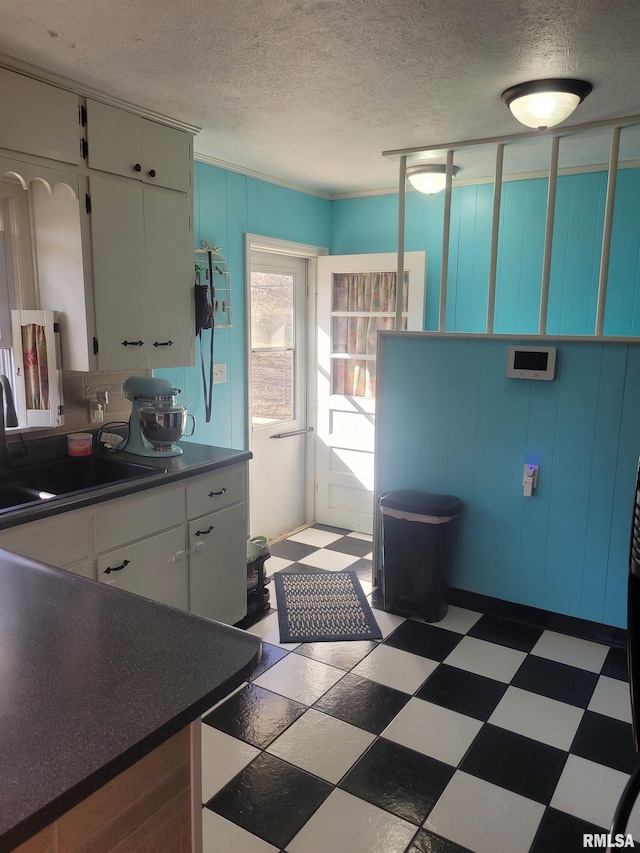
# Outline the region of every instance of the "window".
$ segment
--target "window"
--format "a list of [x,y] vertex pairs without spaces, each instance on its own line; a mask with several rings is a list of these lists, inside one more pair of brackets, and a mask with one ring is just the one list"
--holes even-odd
[[[332,280],[332,336],[331,385],[333,394],[370,398],[375,398],[375,367],[377,332],[395,329],[396,290],[397,272],[383,272],[355,273],[334,273]],[[402,329],[407,330],[408,274],[405,271],[402,301]]]
[[259,426],[291,420],[295,417],[294,383],[295,329],[294,275],[253,271],[251,275],[251,399],[252,425]]

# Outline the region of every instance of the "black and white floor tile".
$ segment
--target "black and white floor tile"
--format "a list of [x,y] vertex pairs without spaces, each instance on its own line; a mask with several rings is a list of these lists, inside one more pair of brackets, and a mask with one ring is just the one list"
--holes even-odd
[[[633,750],[625,656],[621,649],[453,606],[443,621],[434,625],[385,613],[371,584],[371,537],[316,524],[272,546],[266,572],[356,569],[383,634],[382,642],[280,644],[276,609],[248,629],[263,638],[263,660],[249,681],[203,716],[203,829],[205,853],[557,853],[583,851],[583,833],[607,833],[615,806],[638,759]],[[640,808],[634,808],[628,829],[640,842]]]

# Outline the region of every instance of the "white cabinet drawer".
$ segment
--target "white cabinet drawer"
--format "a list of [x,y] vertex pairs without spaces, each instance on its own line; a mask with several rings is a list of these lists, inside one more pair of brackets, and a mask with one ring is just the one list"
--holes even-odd
[[190,609],[192,613],[229,624],[238,623],[246,614],[247,588],[245,522],[244,504],[238,504],[189,522],[189,567]]
[[93,538],[92,512],[87,511],[65,513],[12,528],[0,533],[0,546],[17,553],[58,567],[65,567],[91,557],[92,553]]
[[128,591],[183,610],[188,610],[188,583],[187,564],[184,558],[177,561],[173,559],[176,554],[184,550],[184,527],[180,527],[118,549],[98,557],[96,563],[98,580]]
[[187,486],[187,518],[192,519],[230,505],[244,501],[244,465],[233,465],[200,477]]
[[136,494],[129,497],[115,499],[95,506],[95,533],[96,553],[107,551],[126,543],[144,538],[171,527],[184,524],[184,486],[172,489],[157,489]]

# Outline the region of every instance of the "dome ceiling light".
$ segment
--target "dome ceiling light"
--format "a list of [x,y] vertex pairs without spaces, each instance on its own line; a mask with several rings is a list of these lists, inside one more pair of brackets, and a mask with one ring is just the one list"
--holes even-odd
[[527,82],[509,88],[502,93],[501,97],[516,119],[528,127],[543,130],[556,125],[567,119],[592,90],[592,84],[582,80],[554,78]]
[[[420,192],[427,194],[435,194],[445,189],[446,181],[446,166],[435,164],[421,164],[409,165],[406,170],[406,177],[414,188]],[[459,167],[454,166],[452,170],[452,176],[455,176],[459,171]]]

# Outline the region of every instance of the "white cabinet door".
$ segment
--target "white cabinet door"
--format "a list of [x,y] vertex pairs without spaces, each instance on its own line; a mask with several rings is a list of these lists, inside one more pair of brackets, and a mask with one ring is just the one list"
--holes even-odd
[[189,197],[185,194],[157,187],[144,186],[144,208],[147,285],[149,289],[146,310],[149,320],[149,365],[153,368],[190,365],[194,363],[195,334],[193,292],[193,256],[189,214]]
[[99,370],[146,369],[149,365],[149,297],[145,267],[143,190],[140,184],[110,177],[95,175],[90,178],[91,212],[91,238]]
[[87,163],[90,168],[140,180],[142,170],[141,156],[142,150],[140,117],[132,113],[87,99],[87,136],[88,150]]
[[194,361],[193,259],[189,226],[189,195],[105,175],[92,175],[90,179],[92,251],[99,369],[116,371],[193,365]]
[[80,148],[80,132],[77,95],[5,69],[0,69],[0,147],[75,165],[81,163]]
[[142,143],[144,166],[142,176],[144,181],[156,185],[186,192],[191,188],[192,135],[188,133],[141,118]]
[[182,526],[113,551],[98,557],[96,563],[98,580],[173,607],[187,611],[189,607],[189,593],[187,564],[185,559],[173,559],[179,554],[184,554],[185,530]]
[[232,625],[246,616],[247,586],[246,557],[245,516],[244,504],[238,504],[205,516],[189,523],[189,574],[190,608],[192,613]]
[[191,134],[148,120],[129,112],[97,102],[87,100],[87,111],[88,164],[90,168],[185,192],[190,189],[191,161]]

